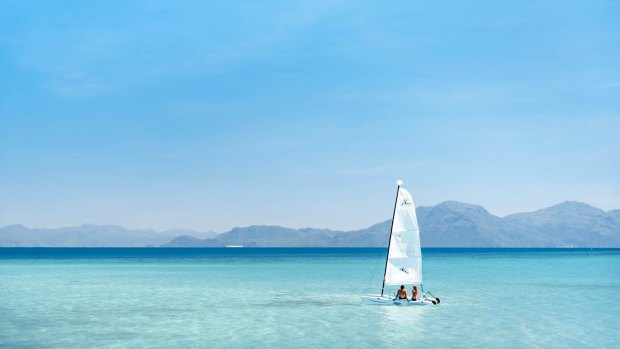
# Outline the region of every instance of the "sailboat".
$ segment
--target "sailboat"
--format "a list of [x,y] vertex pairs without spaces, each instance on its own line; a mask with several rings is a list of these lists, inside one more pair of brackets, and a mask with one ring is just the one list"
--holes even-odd
[[[383,282],[380,294],[367,294],[362,297],[362,304],[387,305],[418,305],[439,304],[440,300],[428,292],[424,293],[422,274],[422,259],[419,228],[414,203],[410,193],[402,187],[403,182],[399,180],[397,184],[397,192],[393,214],[383,278]],[[386,295],[386,287],[392,286],[410,285],[419,283],[421,291],[417,300],[405,299],[396,299],[396,295]]]

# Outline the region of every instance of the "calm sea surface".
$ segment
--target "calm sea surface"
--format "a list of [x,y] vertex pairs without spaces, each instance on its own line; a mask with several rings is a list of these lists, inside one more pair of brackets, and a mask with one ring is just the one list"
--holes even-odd
[[377,291],[380,287],[385,250],[380,249],[4,249],[0,248],[0,348],[248,348],[459,348],[475,347],[496,348],[620,348],[620,249],[424,249],[424,288],[442,299],[441,305],[421,307],[361,306],[360,299],[374,270],[375,276],[368,291]]

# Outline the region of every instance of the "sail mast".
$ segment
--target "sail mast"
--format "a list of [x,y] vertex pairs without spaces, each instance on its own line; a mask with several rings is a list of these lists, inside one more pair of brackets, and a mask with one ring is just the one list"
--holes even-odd
[[394,222],[396,209],[397,207],[398,197],[400,186],[404,183],[400,180],[398,180],[397,183],[397,190],[392,219],[389,238],[388,239],[388,246],[386,256],[386,257],[383,280],[381,292],[381,296],[383,296],[384,292],[385,282],[385,278],[387,270],[389,254],[389,248],[390,250],[392,231],[393,233]]

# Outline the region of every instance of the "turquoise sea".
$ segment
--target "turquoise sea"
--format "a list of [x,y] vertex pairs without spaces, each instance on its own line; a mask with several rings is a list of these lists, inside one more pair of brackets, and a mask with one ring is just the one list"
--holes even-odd
[[0,249],[0,348],[461,348],[620,348],[620,249],[424,249],[424,288],[442,299],[441,305],[421,307],[362,306],[360,300],[374,271],[370,292],[380,288],[385,249],[162,249],[6,249]]

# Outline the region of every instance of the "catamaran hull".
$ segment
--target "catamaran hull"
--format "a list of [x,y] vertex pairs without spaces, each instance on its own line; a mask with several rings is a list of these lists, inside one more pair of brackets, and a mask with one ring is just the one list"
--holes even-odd
[[422,306],[431,304],[432,306],[433,302],[428,299],[413,301],[402,300],[396,299],[398,300],[392,300],[394,299],[389,297],[378,295],[366,295],[362,297],[362,304],[369,305],[388,305],[411,306]]

